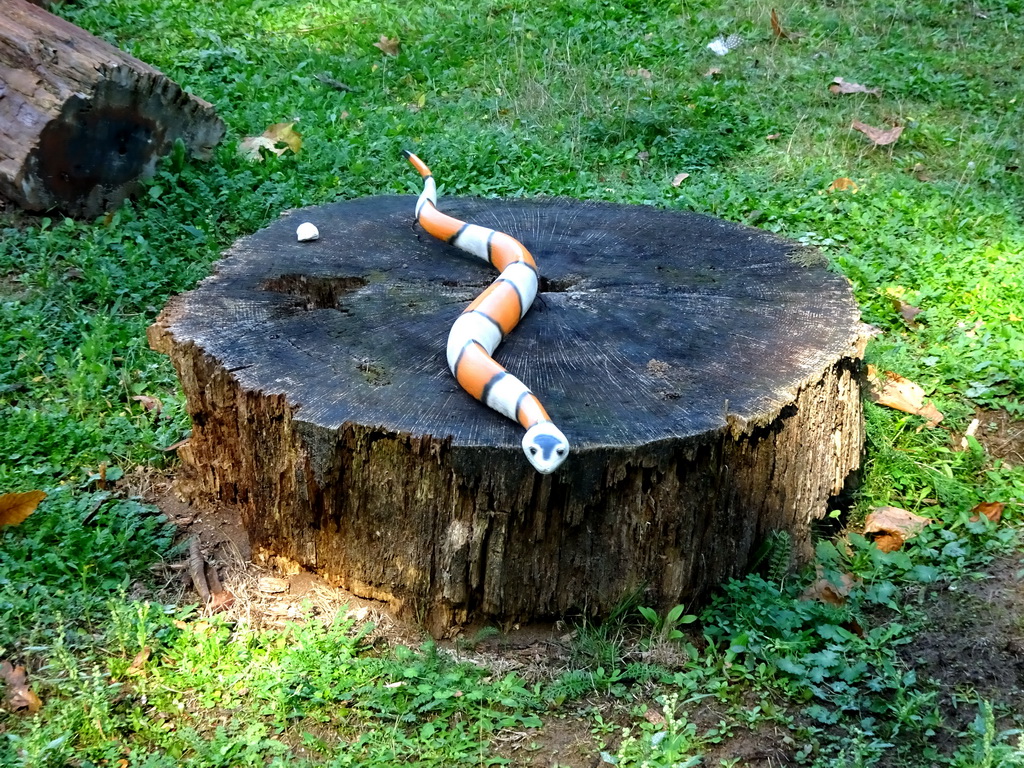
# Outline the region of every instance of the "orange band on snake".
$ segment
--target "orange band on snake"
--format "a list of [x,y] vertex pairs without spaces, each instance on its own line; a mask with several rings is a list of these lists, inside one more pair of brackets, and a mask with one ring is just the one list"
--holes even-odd
[[447,358],[450,369],[462,388],[488,406],[521,424],[526,430],[522,440],[523,451],[530,462],[540,473],[550,473],[563,463],[569,451],[569,444],[563,433],[554,425],[541,403],[524,383],[507,371],[491,357],[503,337],[513,329],[530,308],[538,290],[538,272],[532,255],[518,240],[504,233],[464,222],[440,212],[436,206],[436,186],[430,169],[415,155],[406,151],[404,155],[422,176],[425,185],[416,203],[415,214],[419,223],[428,233],[486,261],[502,272],[464,311],[452,326],[447,343]]

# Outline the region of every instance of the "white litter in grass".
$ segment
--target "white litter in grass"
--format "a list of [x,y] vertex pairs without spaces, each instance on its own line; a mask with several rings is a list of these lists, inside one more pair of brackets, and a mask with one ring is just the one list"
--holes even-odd
[[706,47],[719,56],[724,56],[730,51],[739,47],[742,43],[742,38],[736,34],[730,34],[727,37],[723,35],[716,38],[710,43]]

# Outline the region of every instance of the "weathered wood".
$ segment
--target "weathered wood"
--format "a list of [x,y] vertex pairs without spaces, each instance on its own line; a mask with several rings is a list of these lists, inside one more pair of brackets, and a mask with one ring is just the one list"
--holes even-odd
[[[457,314],[495,275],[491,267],[422,233],[412,222],[414,198],[382,196],[297,211],[236,244],[199,289],[173,299],[150,330],[150,343],[173,358],[195,427],[182,449],[181,489],[194,499],[238,504],[257,551],[285,556],[335,579],[358,595],[387,600],[437,632],[478,617],[517,621],[572,613],[607,614],[626,594],[643,589],[645,605],[666,606],[694,598],[745,568],[758,544],[773,530],[785,528],[806,551],[810,526],[859,463],[862,437],[859,373],[863,328],[846,279],[805,262],[816,254],[761,231],[687,213],[560,200],[510,202],[444,199],[445,212],[511,234],[535,253],[542,275],[541,292],[532,311],[497,350],[496,357],[535,391],[574,446],[566,464],[550,477],[535,473],[520,451],[521,428],[469,398],[451,378],[444,359],[446,333]],[[296,243],[295,228],[308,219],[321,230],[318,242]]]
[[184,92],[178,85],[153,68],[66,21],[24,0],[5,0],[0,7],[0,192],[29,211],[57,208],[73,216],[96,216],[118,205],[136,189],[140,180],[152,175],[156,162],[180,138],[193,156],[206,157],[224,134],[224,126],[209,103]]

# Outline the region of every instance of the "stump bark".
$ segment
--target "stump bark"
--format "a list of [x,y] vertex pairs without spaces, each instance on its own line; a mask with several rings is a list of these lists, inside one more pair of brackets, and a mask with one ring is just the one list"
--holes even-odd
[[72,216],[96,216],[118,205],[136,189],[140,180],[152,175],[157,159],[168,152],[179,137],[191,154],[204,159],[224,134],[224,126],[209,103],[188,94],[160,72],[68,22],[24,0],[6,0],[0,8],[0,192],[27,210],[59,209]]
[[[497,350],[495,357],[530,386],[574,445],[568,460],[553,476],[531,469],[520,449],[521,428],[467,396],[452,379],[445,363],[445,338],[456,316],[496,275],[491,267],[430,237],[414,226],[412,197],[376,197],[296,211],[237,243],[198,289],[173,299],[150,329],[150,344],[171,357],[179,374],[195,429],[181,449],[181,489],[193,499],[238,504],[256,551],[290,558],[360,595],[386,600],[436,633],[475,619],[522,621],[579,612],[605,616],[626,596],[640,591],[645,605],[664,607],[695,598],[745,568],[765,535],[782,528],[806,552],[811,526],[859,463],[863,438],[859,375],[864,336],[848,282],[825,268],[821,255],[767,233],[696,214],[566,200],[502,201],[443,199],[443,211],[519,238],[535,255],[543,278],[535,306]],[[294,231],[305,220],[320,228],[320,241],[299,244]]]

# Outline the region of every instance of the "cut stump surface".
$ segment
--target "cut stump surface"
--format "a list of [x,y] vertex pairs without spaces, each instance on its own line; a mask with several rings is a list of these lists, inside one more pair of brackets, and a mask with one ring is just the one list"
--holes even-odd
[[[193,498],[238,504],[256,550],[298,561],[362,596],[385,599],[437,633],[474,619],[520,621],[582,612],[604,616],[626,596],[642,590],[645,605],[667,606],[696,597],[747,566],[758,544],[773,530],[786,529],[805,551],[811,526],[859,463],[863,437],[859,382],[863,329],[847,280],[826,270],[820,254],[761,231],[690,213],[566,200],[498,201],[444,198],[442,211],[518,237],[537,258],[542,279],[538,301],[494,356],[535,391],[573,446],[568,460],[553,476],[538,475],[521,455],[521,428],[467,396],[450,376],[445,359],[446,333],[463,308],[497,275],[488,265],[425,234],[413,222],[413,197],[375,197],[296,211],[237,243],[198,289],[173,299],[150,330],[151,344],[171,357],[179,373],[195,429],[183,448],[181,488]],[[299,244],[294,231],[303,220],[317,225],[322,239]]]

